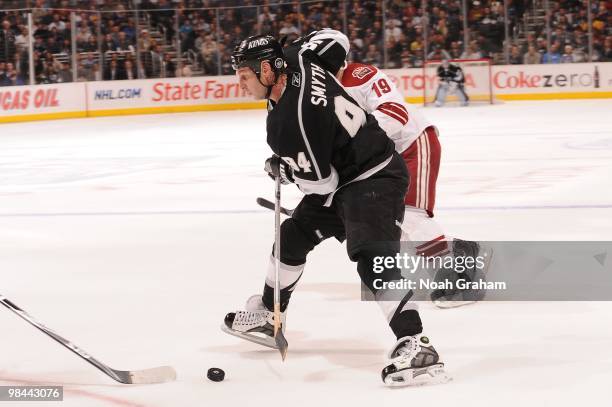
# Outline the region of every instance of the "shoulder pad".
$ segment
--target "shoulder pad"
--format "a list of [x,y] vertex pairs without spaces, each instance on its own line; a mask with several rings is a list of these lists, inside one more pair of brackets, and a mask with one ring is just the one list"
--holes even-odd
[[376,67],[369,65],[357,63],[352,63],[348,65],[343,73],[342,80],[342,85],[348,87],[352,87],[359,86],[369,81],[378,71]]

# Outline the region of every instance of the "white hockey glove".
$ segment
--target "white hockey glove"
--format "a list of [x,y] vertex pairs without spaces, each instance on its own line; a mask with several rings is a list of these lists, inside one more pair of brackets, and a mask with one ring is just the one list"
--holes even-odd
[[265,161],[264,169],[272,179],[276,179],[275,178],[280,176],[281,184],[286,185],[294,182],[293,173],[291,166],[286,163],[277,155],[274,155]]

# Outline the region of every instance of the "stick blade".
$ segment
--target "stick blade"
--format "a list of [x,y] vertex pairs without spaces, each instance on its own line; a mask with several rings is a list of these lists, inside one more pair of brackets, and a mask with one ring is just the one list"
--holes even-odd
[[274,203],[273,203],[268,200],[264,198],[259,197],[256,199],[256,203],[262,207],[267,209],[274,210]]
[[285,360],[288,350],[288,343],[281,329],[279,329],[276,334],[275,337],[275,341],[281,355],[283,361]]
[[169,382],[175,380],[177,376],[175,369],[170,366],[163,366],[159,367],[134,371],[118,372],[119,373],[124,373],[120,375],[125,377],[126,381],[121,381],[127,384],[153,384]]
[[[272,202],[264,198],[259,197],[256,199],[256,203],[260,206],[267,209],[274,211],[275,209],[275,204]],[[280,211],[283,214],[290,217],[292,216],[293,210],[291,209],[287,209],[281,206]]]

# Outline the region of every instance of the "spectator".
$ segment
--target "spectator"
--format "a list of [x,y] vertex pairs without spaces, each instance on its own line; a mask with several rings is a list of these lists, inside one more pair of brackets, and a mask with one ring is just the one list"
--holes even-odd
[[280,29],[279,34],[282,38],[282,36],[288,36],[287,41],[290,42],[296,39],[300,36],[300,32],[299,30],[293,23],[290,19],[286,19],[283,23],[283,27]]
[[20,77],[25,83],[25,78],[29,78],[29,61],[27,52],[18,49],[15,54],[14,61],[14,65],[16,71]]
[[89,52],[86,56],[87,57],[83,60],[83,64],[84,68],[88,69],[88,70],[92,68],[92,66],[96,63],[95,59],[94,54],[93,52]]
[[143,52],[150,49],[150,47],[152,44],[150,35],[148,30],[147,29],[143,29],[138,40],[138,45],[140,52]]
[[612,62],[612,35],[608,35],[605,40],[604,47],[602,55],[602,62]]
[[162,65],[164,58],[162,50],[160,44],[156,44],[152,46],[150,51],[145,54],[145,70],[147,78],[159,78],[161,73]]
[[51,32],[48,28],[43,22],[39,22],[37,26],[37,28],[34,32],[34,37],[39,37],[43,39],[45,41],[48,39],[51,34]]
[[44,78],[46,78],[46,81],[42,83],[57,83],[58,81],[58,73],[59,69],[57,69],[56,65],[53,60],[49,59],[48,59],[45,64],[44,73]]
[[192,69],[190,64],[187,64],[181,68],[177,74],[177,76],[184,77],[192,77],[193,75]]
[[2,27],[0,31],[0,60],[6,61],[8,60],[12,60],[16,49],[16,39],[9,20],[2,20]]
[[118,32],[118,39],[116,43],[116,51],[120,51],[134,53],[135,51],[133,46],[130,41],[129,41],[125,32],[121,31],[122,32]]
[[72,72],[71,70],[68,62],[64,62],[61,64],[61,68],[58,73],[58,77],[57,82],[61,83],[65,83],[72,82],[73,80]]
[[92,35],[92,33],[89,26],[83,21],[79,27],[77,29],[76,39],[77,43],[84,44],[89,41],[89,39]]
[[53,20],[49,25],[49,30],[52,30],[54,27],[60,33],[62,33],[66,30],[67,26],[65,21],[62,20],[60,15],[59,13],[55,13],[54,15],[53,13]]
[[559,52],[559,43],[555,43],[551,45],[551,47],[550,51],[544,54],[542,58],[542,63],[547,64],[557,64],[561,62],[561,56]]
[[428,54],[427,59],[430,60],[447,60],[451,59],[450,55],[447,51],[443,49],[438,45],[436,45],[432,51]]
[[6,70],[6,63],[1,61],[0,62],[0,86],[9,86],[9,82]]
[[547,53],[548,49],[546,40],[544,38],[540,37],[538,37],[537,40],[537,50],[542,56]]
[[106,52],[110,51],[113,52],[117,50],[116,42],[113,39],[111,34],[110,33],[105,35],[104,40],[102,44],[102,51],[106,53]]
[[528,51],[524,54],[523,59],[523,64],[540,64],[541,62],[542,55],[538,52],[533,44],[528,47]]
[[203,66],[206,73],[213,74],[217,72],[217,60],[218,48],[216,42],[214,42],[211,35],[206,35],[202,44],[200,48],[201,57],[203,62]]
[[400,67],[403,68],[412,68],[413,66],[410,53],[408,50],[404,50],[401,54],[401,63]]
[[515,65],[522,64],[523,62],[523,58],[520,54],[520,53],[519,49],[517,45],[512,45],[511,50],[509,62],[510,64]]
[[460,59],[462,51],[461,53],[461,51],[460,46],[458,41],[453,41],[452,43],[451,41],[451,46],[449,52],[451,59]]
[[20,30],[19,34],[15,37],[15,45],[17,50],[26,50],[28,47],[28,32],[27,27],[23,26]]
[[276,14],[274,14],[270,11],[270,7],[267,5],[263,7],[262,11],[258,17],[258,31],[264,34],[272,34],[275,30],[274,31],[275,24]]
[[479,59],[483,58],[483,55],[479,48],[478,43],[474,40],[470,42],[467,50],[462,53],[461,58],[462,59]]
[[560,63],[573,63],[573,56],[572,58],[573,51],[572,46],[568,44],[564,48],[564,52],[561,56],[560,61]]
[[96,37],[92,35],[85,44],[81,44],[81,52],[95,52],[98,50],[98,46],[97,39]]
[[572,49],[572,62],[577,63],[582,62],[586,62],[588,58],[586,54],[582,48],[574,48],[570,46]]
[[22,75],[15,69],[14,70],[13,64],[9,63],[7,63],[7,70],[6,74],[9,84],[9,86],[18,86],[25,85],[25,82]]
[[105,80],[115,80],[122,79],[122,73],[120,72],[120,68],[117,60],[115,59],[116,60],[111,60],[111,61],[104,77]]
[[100,69],[100,65],[96,63],[92,67],[90,74],[87,79],[89,81],[100,81],[103,79],[101,70]]
[[47,43],[45,47],[47,51],[53,54],[57,54],[61,53],[61,44],[58,44],[55,37],[52,36],[48,38]]
[[384,31],[385,35],[385,38],[392,38],[396,41],[399,41],[402,34],[402,30],[397,26],[396,27],[395,21],[389,19],[386,23],[386,27]]
[[168,78],[175,77],[176,75],[176,64],[172,61],[171,56],[170,54],[165,54],[161,66],[161,77]]
[[131,59],[126,59],[124,63],[123,77],[121,79],[133,80],[138,79],[136,67],[134,65]]
[[376,67],[380,67],[382,64],[382,56],[377,47],[376,44],[370,44],[366,53],[363,60],[363,63],[376,66]]

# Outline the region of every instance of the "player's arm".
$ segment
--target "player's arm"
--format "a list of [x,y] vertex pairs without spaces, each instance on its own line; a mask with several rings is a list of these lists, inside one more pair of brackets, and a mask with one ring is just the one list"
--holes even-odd
[[[325,195],[334,191],[338,185],[339,177],[337,172],[331,163],[331,143],[328,145],[319,145],[317,140],[313,137],[314,133],[310,133],[310,136],[306,135],[306,139],[310,139],[308,145],[298,141],[294,148],[287,148],[287,144],[284,145],[284,151],[281,156],[274,155],[266,160],[264,169],[272,178],[280,177],[282,184],[295,183],[301,191],[307,194],[314,194]],[[329,135],[328,139],[333,141],[333,136]],[[326,155],[326,149],[330,151]]]
[[[276,137],[278,143],[270,144],[276,146],[273,150],[290,169],[290,176],[287,180],[294,183],[306,194],[314,194],[325,195],[334,191],[338,185],[339,179],[338,173],[331,163],[333,146],[337,128],[333,99],[329,93],[330,82],[326,82],[327,92],[317,93],[310,92],[313,75],[309,68],[310,63],[304,59],[300,65],[305,67],[304,71],[306,78],[302,77],[303,96],[298,102],[297,106],[291,106],[291,114],[295,114],[295,107],[298,111],[295,124],[284,126],[283,132]],[[325,81],[325,72],[319,67],[316,75],[318,80]]]
[[297,147],[292,153],[282,157],[292,168],[292,175],[295,183],[304,194],[312,194],[325,195],[335,191],[339,182],[339,177],[338,173],[331,163],[335,128],[333,115],[333,111],[314,108],[306,102],[301,119],[300,130]]
[[456,67],[452,80],[457,83],[460,84],[464,83],[465,80],[462,68],[458,67]]

